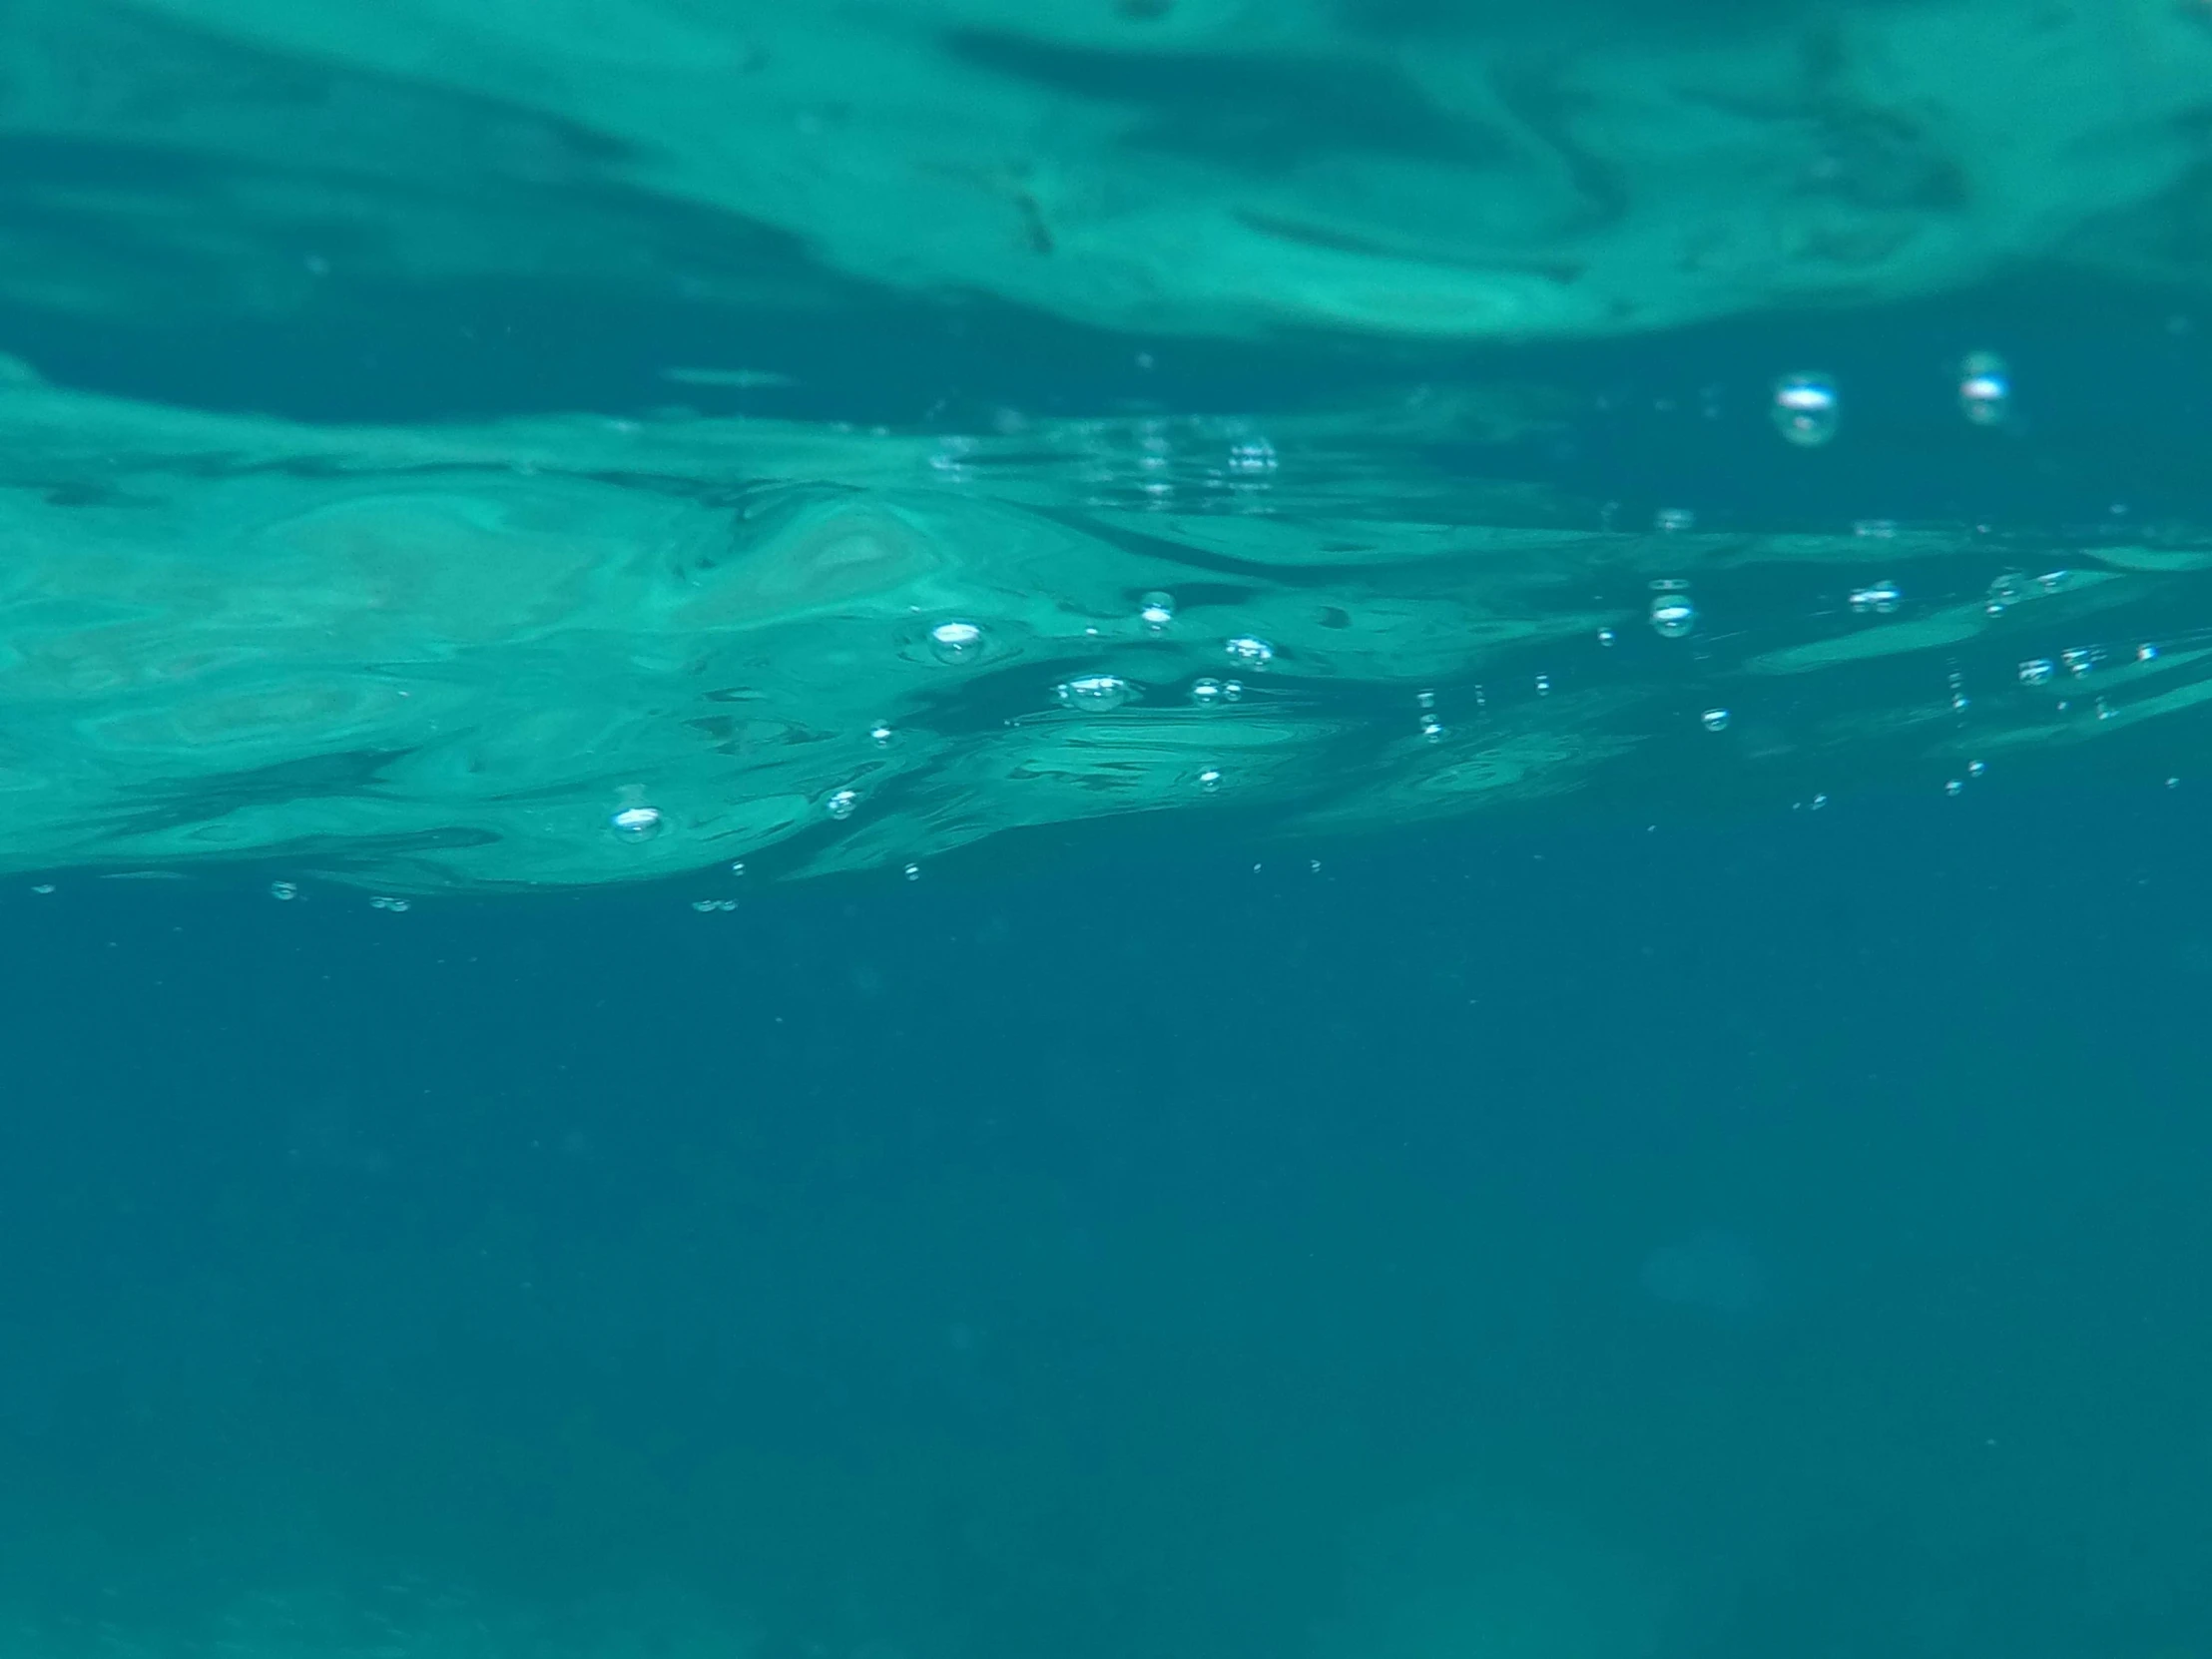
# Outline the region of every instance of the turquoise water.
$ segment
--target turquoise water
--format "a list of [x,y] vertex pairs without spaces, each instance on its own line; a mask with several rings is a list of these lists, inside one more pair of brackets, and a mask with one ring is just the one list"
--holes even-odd
[[9,1058],[0,1120],[0,1656],[546,1654],[821,1659],[2209,1659],[2212,1371],[2205,724],[2212,612],[2204,236],[2212,31],[2200,6],[1427,4],[1419,0],[528,4],[428,0],[17,0],[0,36],[0,881]]

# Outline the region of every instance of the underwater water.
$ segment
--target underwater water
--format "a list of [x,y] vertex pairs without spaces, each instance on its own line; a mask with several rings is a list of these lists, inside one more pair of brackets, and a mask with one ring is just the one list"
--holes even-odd
[[14,0],[0,8],[0,1659],[2212,1659],[2212,12],[2198,2],[1278,0],[919,0],[877,9],[813,0]]

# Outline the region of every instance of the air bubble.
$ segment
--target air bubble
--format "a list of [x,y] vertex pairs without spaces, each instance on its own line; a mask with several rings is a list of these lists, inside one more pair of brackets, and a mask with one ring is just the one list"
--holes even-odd
[[838,789],[827,797],[824,803],[825,812],[833,820],[841,822],[850,818],[860,803],[860,794],[854,789],[848,787]]
[[1786,375],[1775,384],[1771,413],[1778,430],[1790,442],[1803,448],[1824,445],[1835,436],[1840,421],[1840,400],[1834,382],[1824,374],[1802,373]]
[[1108,713],[1123,706],[1131,698],[1131,688],[1126,680],[1114,675],[1100,673],[1071,678],[1055,687],[1055,697],[1064,707],[1092,714]]
[[292,900],[298,897],[298,886],[291,881],[277,880],[272,882],[269,889],[272,897],[278,900]]
[[1895,581],[1886,579],[1852,591],[1849,597],[1850,608],[1856,613],[1888,615],[1896,611],[1902,599],[1901,590]]
[[1225,642],[1225,651],[1235,661],[1249,668],[1264,670],[1271,665],[1276,655],[1275,648],[1264,639],[1249,635],[1232,638]]
[[2008,370],[2002,358],[1993,353],[1977,351],[1964,358],[1959,367],[1957,394],[1961,411],[1971,423],[1983,426],[2003,424],[2009,413],[2012,387]]
[[632,805],[613,814],[609,821],[610,828],[618,838],[635,843],[650,840],[660,832],[664,819],[658,809],[645,805]]
[[1694,629],[1697,618],[1695,607],[1685,592],[1671,591],[1657,594],[1651,602],[1649,617],[1651,625],[1662,637],[1671,639],[1685,637]]
[[1210,767],[1201,771],[1197,776],[1197,782],[1202,791],[1212,793],[1218,791],[1223,781],[1223,775],[1220,769]]
[[981,655],[984,635],[980,626],[965,620],[946,620],[930,628],[928,637],[933,653],[946,664],[958,664],[971,661]]
[[890,747],[895,737],[893,729],[886,724],[879,722],[870,728],[868,735],[874,746],[880,749]]
[[1153,591],[1143,595],[1140,602],[1139,620],[1151,632],[1157,634],[1165,632],[1173,623],[1175,616],[1175,602],[1171,595],[1163,591]]
[[1717,733],[1727,730],[1731,720],[1730,711],[1724,708],[1711,708],[1701,712],[1700,721],[1705,730]]

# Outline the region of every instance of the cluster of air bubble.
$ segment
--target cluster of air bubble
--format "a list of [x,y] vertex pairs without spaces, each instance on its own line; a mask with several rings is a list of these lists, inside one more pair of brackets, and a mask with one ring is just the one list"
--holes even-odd
[[1033,430],[1025,420],[1010,420],[1005,431],[991,435],[959,434],[938,437],[923,459],[933,483],[957,487],[995,481],[1017,487],[1025,474],[1041,468],[1082,486],[1086,506],[1123,510],[1195,512],[1256,510],[1263,506],[1282,463],[1275,441],[1245,420],[1195,416],[1148,415],[1130,419],[1076,420]]

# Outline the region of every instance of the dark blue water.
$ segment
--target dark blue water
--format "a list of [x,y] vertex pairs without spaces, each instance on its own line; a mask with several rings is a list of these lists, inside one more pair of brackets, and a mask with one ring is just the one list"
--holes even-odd
[[1567,1586],[1491,1617],[1576,1621],[1671,1654],[2183,1651],[2207,1629],[2202,1191],[2208,945],[2203,807],[2186,795],[2057,791],[1968,813],[1920,800],[1732,829],[1627,826],[1380,838],[1308,859],[1195,836],[1035,872],[765,894],[710,918],[634,894],[373,913],[237,891],[82,885],[8,899],[11,1101],[5,1124],[5,1595],[58,1651],[278,1640],[240,1610],[271,1583],[331,1597],[322,1639],[369,1646],[379,1617],[422,1644],[478,1619],[565,1651],[758,1635],[765,1651],[1284,1653],[1343,1620],[1385,1622],[1393,1572],[1431,1598],[1478,1573],[1495,1532]]

